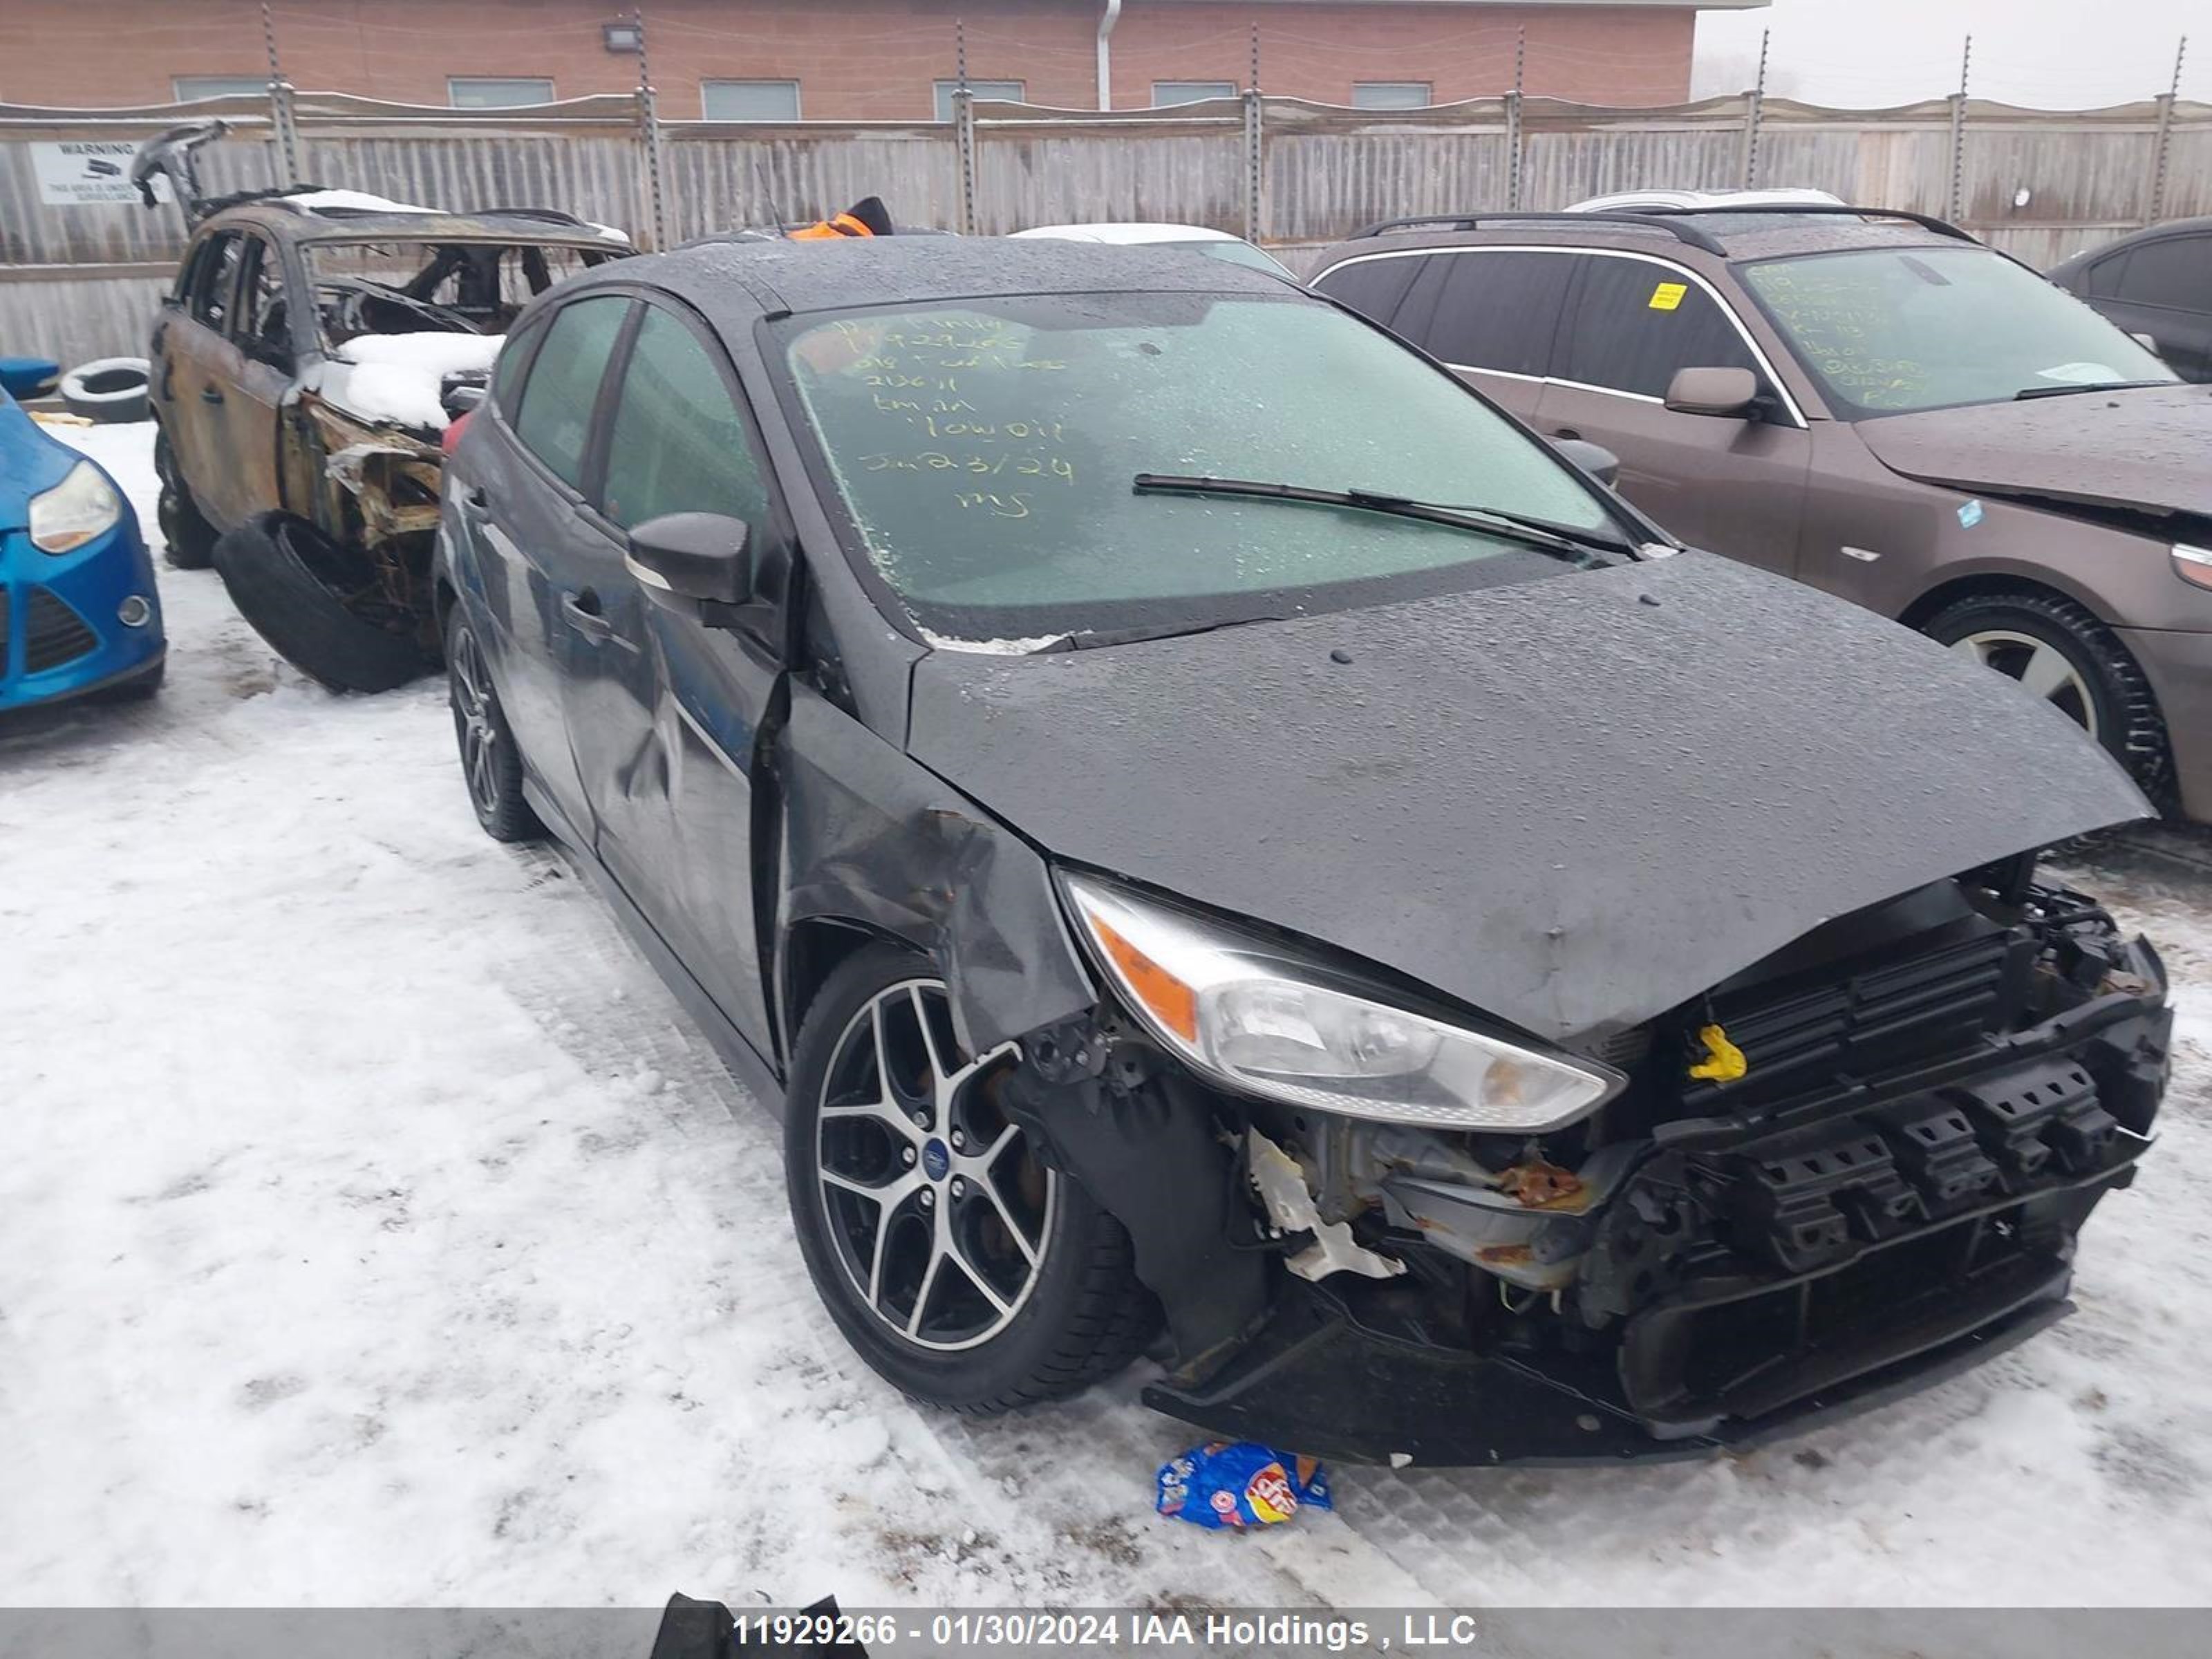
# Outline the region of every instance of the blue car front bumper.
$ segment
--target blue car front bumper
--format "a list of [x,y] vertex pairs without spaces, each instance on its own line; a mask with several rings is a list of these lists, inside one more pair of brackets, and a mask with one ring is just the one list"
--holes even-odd
[[134,518],[126,511],[123,520],[100,538],[59,557],[41,552],[20,531],[0,534],[0,712],[137,683],[158,672],[166,657],[166,641],[153,568]]

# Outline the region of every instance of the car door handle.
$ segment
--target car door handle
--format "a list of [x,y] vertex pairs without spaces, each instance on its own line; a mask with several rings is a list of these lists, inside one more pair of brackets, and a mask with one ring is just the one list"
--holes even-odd
[[456,502],[464,517],[474,523],[480,525],[489,523],[490,517],[490,510],[483,495],[480,493],[464,489],[454,492]]
[[225,401],[224,395],[218,388],[211,386],[203,388],[200,396],[203,402],[210,404],[221,404]]
[[1581,434],[1578,430],[1571,427],[1562,427],[1555,429],[1553,435],[1555,439],[1571,441],[1579,441]]
[[607,641],[613,634],[613,623],[598,609],[599,602],[593,590],[586,589],[580,594],[564,594],[561,602],[564,619],[569,626],[595,643]]

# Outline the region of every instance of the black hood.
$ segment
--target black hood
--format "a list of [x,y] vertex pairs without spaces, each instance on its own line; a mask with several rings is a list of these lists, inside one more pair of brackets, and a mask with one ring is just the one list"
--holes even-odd
[[1402,605],[1084,652],[1010,658],[939,651],[916,665],[912,754],[1054,856],[1130,877],[1223,911],[1254,917],[1383,964],[1496,1018],[1549,1039],[1600,1034],[1650,1018],[1711,986],[1829,919],[1997,858],[2147,814],[2149,807],[2120,769],[2053,709],[1924,637],[1797,584],[1696,553]]

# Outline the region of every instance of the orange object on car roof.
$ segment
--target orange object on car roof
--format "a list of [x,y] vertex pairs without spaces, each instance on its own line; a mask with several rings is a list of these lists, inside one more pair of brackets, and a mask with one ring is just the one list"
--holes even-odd
[[890,218],[880,198],[871,196],[845,211],[807,227],[787,233],[792,240],[823,240],[844,237],[871,237],[894,234]]

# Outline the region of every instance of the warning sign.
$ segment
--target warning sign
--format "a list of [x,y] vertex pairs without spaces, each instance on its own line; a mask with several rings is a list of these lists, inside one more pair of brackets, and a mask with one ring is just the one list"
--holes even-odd
[[[141,198],[127,176],[137,145],[131,140],[74,140],[28,144],[41,202],[52,205],[136,204]],[[153,181],[157,199],[166,202],[171,198],[167,179],[157,176]]]

